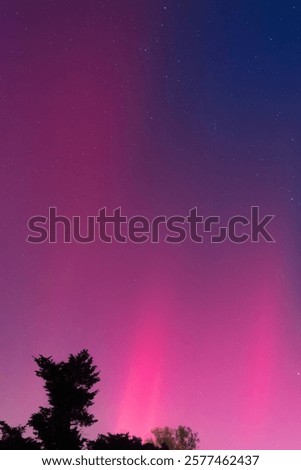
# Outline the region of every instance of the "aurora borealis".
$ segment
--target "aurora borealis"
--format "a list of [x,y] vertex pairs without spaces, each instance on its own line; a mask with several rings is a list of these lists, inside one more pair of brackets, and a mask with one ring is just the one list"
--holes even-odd
[[[14,425],[23,424],[45,399],[41,381],[35,376],[32,356],[42,355],[62,359],[87,347],[101,371],[100,391],[93,410],[99,421],[88,433],[128,431],[145,437],[152,427],[186,425],[199,432],[202,449],[299,449],[301,422],[301,257],[300,244],[301,178],[300,141],[301,5],[294,1],[124,0],[2,1],[1,8],[0,118],[1,122],[1,247],[0,418]],[[162,243],[128,244],[27,243],[27,220],[34,215],[44,215],[51,205],[67,216],[87,217],[105,206],[111,212],[117,207],[130,216],[186,215],[193,206],[206,216],[218,214],[225,220],[237,213],[247,217],[251,206],[259,206],[262,213],[276,215],[271,225],[276,242],[197,244],[187,241],[176,245]]]

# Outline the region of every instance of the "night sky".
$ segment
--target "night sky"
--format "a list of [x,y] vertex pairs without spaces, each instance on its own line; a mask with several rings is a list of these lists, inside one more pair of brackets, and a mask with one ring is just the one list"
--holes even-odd
[[[301,3],[288,0],[103,0],[21,0],[1,1],[0,117],[1,121],[1,244],[0,417],[13,425],[23,424],[45,399],[41,380],[35,376],[33,357],[42,354],[61,360],[87,347],[101,370],[100,391],[93,410],[100,421],[86,434],[127,431],[145,437],[153,427],[186,425],[199,432],[202,448],[299,449],[301,436],[301,253],[300,249],[301,173],[300,136],[301,114]],[[34,215],[47,215],[49,205],[68,216],[94,216],[101,207],[120,208],[128,216],[186,215],[196,205],[201,214],[228,217],[238,214],[248,216],[252,205],[260,206],[260,212],[275,215],[270,229],[277,243],[197,244],[187,240],[181,244],[106,244],[99,241],[91,244],[27,244],[27,220]]]

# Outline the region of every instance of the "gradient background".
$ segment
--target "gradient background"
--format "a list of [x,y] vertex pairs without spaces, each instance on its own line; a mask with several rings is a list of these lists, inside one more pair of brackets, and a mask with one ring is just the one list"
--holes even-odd
[[[45,401],[41,380],[35,377],[32,355],[53,355],[57,361],[88,347],[101,371],[102,380],[94,411],[100,421],[85,433],[128,431],[145,437],[153,426],[188,425],[201,436],[201,448],[267,448],[300,449],[301,427],[301,340],[300,293],[301,258],[300,243],[301,176],[300,143],[301,4],[293,1],[183,0],[72,0],[2,0],[0,25],[1,211],[1,384],[0,395],[1,417],[13,425],[25,422]],[[184,215],[195,205],[203,215],[249,215],[250,205],[259,205],[262,212],[277,215],[270,228],[278,243],[201,245],[187,241],[180,245],[133,245],[26,244],[28,218],[37,214],[47,215],[48,206],[53,205],[64,215],[93,215],[104,205],[110,211],[120,205],[125,215]]]

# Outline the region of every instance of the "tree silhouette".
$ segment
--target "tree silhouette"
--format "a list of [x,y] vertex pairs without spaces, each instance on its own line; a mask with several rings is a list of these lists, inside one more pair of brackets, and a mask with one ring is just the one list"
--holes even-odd
[[154,436],[154,440],[150,440],[153,444],[160,447],[165,446],[169,449],[176,450],[192,450],[196,449],[199,442],[198,433],[193,432],[190,427],[182,426],[178,426],[178,428],[172,428],[168,427],[160,428],[156,428],[151,431]]
[[88,351],[84,349],[76,355],[69,355],[67,361],[55,362],[52,357],[45,357],[41,355],[34,359],[38,367],[36,375],[42,378],[48,399],[49,407],[40,407],[37,413],[32,414],[27,424],[33,428],[33,432],[36,439],[29,437],[24,437],[26,426],[11,427],[4,421],[0,421],[0,450],[9,449],[37,449],[70,450],[84,449],[95,450],[125,450],[196,449],[199,441],[198,434],[193,432],[189,427],[181,426],[177,428],[156,428],[152,430],[153,438],[144,443],[140,437],[123,434],[99,434],[95,440],[88,440],[82,437],[82,427],[90,426],[98,421],[89,410],[98,391],[93,389],[94,385],[99,382],[99,373]]
[[85,441],[81,434],[81,427],[90,426],[97,421],[92,414],[88,412],[88,408],[93,405],[93,401],[97,391],[90,391],[93,387],[100,379],[92,358],[87,350],[83,350],[76,355],[70,355],[68,361],[55,363],[52,357],[40,356],[34,359],[38,367],[36,375],[44,380],[44,387],[48,397],[49,407],[40,407],[39,412],[33,414],[28,423],[34,429],[34,433],[41,443],[42,448],[47,449],[82,449]]
[[107,435],[98,435],[97,440],[88,442],[88,449],[93,450],[159,450],[160,448],[151,443],[142,443],[142,439],[138,437],[134,436],[129,436],[129,433],[123,434],[112,434],[108,433]]
[[29,437],[25,438],[23,435],[25,431],[26,426],[11,427],[4,421],[0,421],[0,433],[1,437],[0,442],[0,450],[36,450],[40,448],[36,441]]

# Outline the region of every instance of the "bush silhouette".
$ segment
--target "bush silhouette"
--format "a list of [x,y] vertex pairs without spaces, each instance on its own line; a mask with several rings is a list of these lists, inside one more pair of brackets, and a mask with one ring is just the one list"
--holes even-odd
[[99,380],[99,374],[97,371],[92,359],[87,350],[83,350],[79,354],[69,356],[68,361],[56,363],[51,357],[40,356],[34,360],[38,366],[36,374],[44,380],[44,387],[48,397],[49,407],[40,407],[39,411],[31,416],[28,424],[33,427],[35,436],[36,436],[44,449],[81,449],[85,441],[81,434],[81,427],[90,426],[97,421],[91,413],[87,409],[92,406],[97,391],[90,391]]
[[25,426],[11,427],[4,421],[0,421],[0,431],[1,435],[0,446],[0,450],[36,450],[40,448],[38,444],[34,439],[27,437],[28,438],[23,437],[25,430]]
[[107,435],[98,435],[97,440],[88,442],[88,448],[91,450],[152,450],[161,449],[150,443],[143,444],[141,438],[134,436],[129,436],[129,433],[123,434],[112,434],[108,433]]

